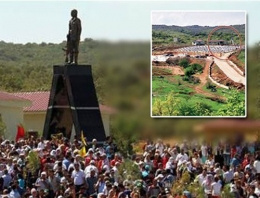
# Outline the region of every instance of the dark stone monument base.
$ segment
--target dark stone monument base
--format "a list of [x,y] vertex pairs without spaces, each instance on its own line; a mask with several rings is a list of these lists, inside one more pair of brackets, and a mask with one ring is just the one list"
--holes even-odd
[[72,125],[74,124],[76,135],[79,139],[82,131],[89,142],[90,141],[95,138],[99,141],[104,141],[106,137],[98,102],[92,75],[91,65],[67,65],[56,65],[53,67],[54,71],[49,101],[48,109],[47,111],[43,135],[45,139],[51,139],[51,135],[62,133],[64,137],[70,138],[72,130]]

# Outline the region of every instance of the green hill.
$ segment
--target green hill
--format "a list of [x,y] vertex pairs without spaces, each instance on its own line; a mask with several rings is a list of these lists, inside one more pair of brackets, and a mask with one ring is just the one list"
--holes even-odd
[[[51,86],[52,74],[52,66],[55,65],[64,64],[65,56],[62,49],[67,44],[64,42],[59,44],[47,43],[35,44],[37,43],[28,43],[24,45],[20,44],[6,43],[1,40],[0,45],[0,90],[11,91],[34,91],[49,90]],[[149,43],[131,42],[112,43],[95,41],[91,39],[85,39],[80,45],[79,63],[92,65],[95,82],[97,87],[100,100],[104,101],[105,90],[101,90],[101,84],[105,86],[107,84],[106,80],[110,80],[112,82],[111,78],[115,79],[121,77],[117,75],[118,71],[123,71],[134,67],[136,71],[134,72],[130,72],[123,80],[123,75],[121,80],[127,81],[132,78],[136,78],[135,75],[138,75],[138,69],[142,70],[144,66],[148,64],[149,56]],[[146,68],[147,73],[149,73],[149,68]],[[114,71],[115,75],[110,76]]]
[[[91,64],[93,69],[93,74],[98,96],[100,102],[107,105],[115,107],[121,113],[118,113],[119,120],[116,124],[112,123],[111,129],[116,126],[120,126],[124,137],[128,134],[136,134],[145,131],[151,136],[153,132],[157,132],[161,135],[177,133],[182,134],[186,132],[190,132],[193,123],[201,122],[201,119],[152,119],[150,116],[150,42],[125,42],[113,43],[97,41],[90,39],[85,39],[80,45],[79,63]],[[51,85],[52,71],[53,64],[63,64],[64,56],[62,49],[65,45],[65,42],[59,44],[45,43],[40,44],[30,43],[23,45],[10,43],[0,42],[0,90],[13,91],[26,91],[49,90]],[[253,118],[260,118],[259,109],[259,87],[257,83],[260,65],[259,60],[259,46],[248,49],[248,65],[247,69],[248,83],[248,95],[247,99],[248,109],[248,117]]]
[[[156,45],[161,44],[165,45],[169,45],[174,43],[178,45],[191,45],[191,42],[198,39],[202,39],[202,40],[206,41],[210,32],[215,28],[218,26],[211,27],[209,26],[201,26],[197,25],[189,26],[179,26],[171,25],[173,26],[161,25],[152,25],[152,31],[153,44]],[[212,39],[217,40],[229,40],[233,39],[235,43],[239,43],[239,41],[238,37],[233,31],[226,29],[222,29],[217,31],[213,34]],[[243,41],[244,43],[245,37],[245,26],[244,24],[242,25],[235,25],[231,26],[234,27],[240,34]],[[174,42],[174,38],[178,39],[179,40]]]

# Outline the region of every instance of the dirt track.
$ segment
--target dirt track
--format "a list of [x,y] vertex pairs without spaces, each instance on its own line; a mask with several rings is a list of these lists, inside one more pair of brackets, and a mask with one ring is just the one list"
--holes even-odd
[[[209,67],[211,63],[212,62],[208,60],[207,59],[206,64],[204,68],[203,73],[202,73],[198,75],[195,76],[198,77],[199,77],[200,81],[201,81],[199,85],[194,87],[196,88],[194,89],[196,92],[196,93],[205,95],[206,97],[215,98],[217,97],[217,96],[213,93],[206,92],[203,90],[203,86],[207,83],[207,80],[209,72]],[[219,98],[223,100],[225,100],[225,98],[223,97],[218,97]]]
[[225,73],[225,75],[235,82],[239,83],[243,83],[241,84],[245,85],[245,77],[241,75],[232,67],[228,64],[226,60],[221,60],[214,57],[214,61],[219,68]]

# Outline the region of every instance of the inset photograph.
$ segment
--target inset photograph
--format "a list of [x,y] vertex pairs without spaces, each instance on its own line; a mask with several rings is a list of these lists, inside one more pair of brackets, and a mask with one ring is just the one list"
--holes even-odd
[[246,73],[247,69],[246,62],[246,29],[246,11],[152,11],[151,16],[152,31],[151,50],[151,117],[208,117],[212,118],[217,117],[246,117],[247,113],[246,108],[247,84]]

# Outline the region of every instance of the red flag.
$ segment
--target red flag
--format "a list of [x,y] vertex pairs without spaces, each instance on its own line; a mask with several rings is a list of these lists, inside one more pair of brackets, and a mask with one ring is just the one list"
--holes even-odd
[[21,124],[17,126],[16,143],[19,139],[24,138],[25,134],[25,131],[22,125]]

